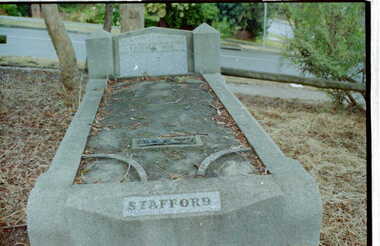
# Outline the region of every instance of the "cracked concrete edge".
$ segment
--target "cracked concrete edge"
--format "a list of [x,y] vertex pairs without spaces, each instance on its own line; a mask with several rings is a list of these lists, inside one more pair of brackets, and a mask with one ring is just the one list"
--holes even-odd
[[59,146],[48,170],[38,178],[35,187],[46,188],[57,188],[66,187],[71,185],[75,177],[82,153],[87,141],[87,138],[90,132],[92,123],[95,118],[106,84],[106,79],[90,79],[87,84],[86,93],[81,104],[80,105],[65,134]]
[[272,172],[281,171],[282,167],[278,165],[279,161],[286,158],[278,146],[274,142],[270,136],[266,133],[257,120],[252,117],[250,113],[240,101],[227,89],[225,80],[221,74],[217,73],[213,74],[202,74],[202,75],[208,83],[234,119],[237,124],[246,137],[248,141],[255,151],[258,156],[263,162]]
[[87,84],[86,93],[66,133],[57,150],[50,167],[45,175],[49,179],[47,183],[51,186],[71,185],[75,177],[78,168],[82,153],[85,147],[89,133],[90,133],[92,123],[95,118],[99,105],[107,83],[107,79],[90,79]]
[[[320,229],[322,221],[322,202],[318,186],[315,180],[302,166],[297,160],[286,157],[272,139],[265,131],[258,122],[238,99],[227,89],[225,80],[221,74],[216,73],[214,74],[201,74],[211,87],[233,118],[258,156],[271,172],[273,177],[280,186],[285,195],[284,206],[284,213],[287,217],[287,223],[292,226],[289,228],[295,239],[306,242],[306,245],[318,245],[320,237]],[[301,222],[303,223],[296,223],[295,221]]]

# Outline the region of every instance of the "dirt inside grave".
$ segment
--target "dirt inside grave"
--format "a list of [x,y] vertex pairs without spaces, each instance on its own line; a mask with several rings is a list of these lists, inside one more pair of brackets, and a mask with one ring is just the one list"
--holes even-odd
[[[209,156],[219,151],[239,147],[250,147],[244,135],[208,85],[200,76],[172,76],[171,77],[143,78],[109,82],[90,134],[84,153],[87,157],[82,159],[75,183],[107,183],[139,181],[139,176],[136,170],[127,163],[111,158],[92,158],[91,155],[102,155],[109,156],[113,154],[130,158],[139,163],[147,174],[148,180],[172,179],[194,178],[201,162]],[[223,156],[212,163],[207,170],[207,177],[234,175],[268,174],[270,173],[252,151],[241,153],[234,153]],[[145,143],[140,146],[138,143]],[[164,144],[168,142],[173,144]]]

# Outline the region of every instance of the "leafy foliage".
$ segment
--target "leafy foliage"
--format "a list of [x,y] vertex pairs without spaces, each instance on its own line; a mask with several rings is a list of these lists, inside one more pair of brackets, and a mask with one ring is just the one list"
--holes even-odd
[[[263,34],[264,10],[264,3],[216,3],[220,11],[219,19],[222,20],[224,19],[230,22],[231,26],[235,26],[236,30],[243,31],[248,31],[252,33],[255,38]],[[267,4],[267,15],[268,19],[273,15],[275,6],[272,4]]]
[[161,18],[165,17],[166,13],[166,4],[162,3],[149,3],[145,4],[145,10],[148,15],[152,17],[152,20],[156,20],[158,22],[160,18]]
[[220,32],[222,38],[232,37],[234,33],[234,28],[226,17],[225,17],[221,20],[217,20],[213,21],[212,26],[217,30]]
[[29,16],[29,14],[30,8],[28,4],[0,4],[0,12],[4,13],[10,16]]
[[204,22],[211,24],[213,20],[217,18],[219,12],[217,7],[215,3],[170,3],[166,4],[162,3],[151,3],[145,5],[147,14],[152,17],[158,22],[161,18],[170,28],[193,28],[199,25]]
[[73,21],[91,23],[101,24],[104,20],[105,8],[105,4],[68,4],[64,3],[66,4],[59,4],[59,10],[64,13],[68,15],[70,15],[70,20]]
[[[365,74],[364,63],[365,65],[365,46],[364,3],[294,3],[290,4],[283,4],[282,8],[292,26],[294,37],[287,40],[286,51],[286,55],[305,72],[309,72],[320,78],[342,81],[359,82],[361,77],[364,78]],[[342,92],[332,91],[333,95],[338,101],[342,101]],[[345,96],[350,97],[345,92]]]

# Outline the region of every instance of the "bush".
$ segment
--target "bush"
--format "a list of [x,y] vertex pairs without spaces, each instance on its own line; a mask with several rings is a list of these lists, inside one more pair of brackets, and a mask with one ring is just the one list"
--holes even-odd
[[[293,30],[294,38],[288,40],[286,46],[286,55],[303,71],[313,74],[319,78],[360,83],[360,78],[365,78],[365,46],[364,3],[295,3],[283,5],[284,11],[288,18]],[[340,91],[329,91],[338,103],[344,98],[351,103],[356,104],[348,93]]]
[[[235,30],[230,31],[247,31],[251,33],[254,38],[261,36],[263,32],[264,12],[264,3],[217,3],[217,7],[219,8],[219,21],[227,20],[231,26],[235,26]],[[267,18],[269,19],[273,14],[274,4],[267,4]],[[269,28],[269,22],[267,26]]]
[[234,33],[234,28],[230,23],[226,17],[222,19],[224,20],[218,21],[214,21],[212,24],[213,27],[221,33],[221,37],[223,38],[232,37]]
[[7,15],[12,16],[29,16],[30,8],[31,7],[27,4],[0,4],[0,8],[2,11],[0,12],[5,12]]
[[146,9],[146,14],[149,20],[158,23],[161,19],[169,28],[179,28],[192,29],[205,22],[211,25],[213,21],[217,18],[218,14],[218,9],[215,3],[170,3],[166,4],[160,3],[150,3],[145,5]]
[[104,4],[59,4],[59,10],[67,15],[71,21],[83,22],[90,23],[102,24],[104,21],[105,8]]

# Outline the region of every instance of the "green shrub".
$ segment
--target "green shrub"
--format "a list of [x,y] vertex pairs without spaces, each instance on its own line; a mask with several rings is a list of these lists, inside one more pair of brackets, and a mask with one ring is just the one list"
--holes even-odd
[[235,31],[234,27],[232,26],[226,17],[222,19],[224,20],[218,21],[213,21],[212,26],[221,33],[221,37],[223,38],[232,37]]
[[104,4],[59,4],[59,7],[60,11],[64,12],[69,18],[72,21],[101,24],[104,22],[105,6]]
[[[231,26],[234,26],[236,30],[241,31],[247,31],[251,33],[255,38],[262,35],[263,31],[264,13],[264,3],[217,3],[217,7],[219,8],[219,20],[227,20]],[[274,11],[274,4],[267,4],[267,17],[268,19],[273,15]]]
[[12,16],[29,16],[29,14],[30,8],[28,4],[0,4],[0,9],[2,9],[7,15]]
[[[311,73],[320,78],[327,79],[360,83],[362,78],[365,78],[365,28],[364,21],[365,14],[364,7],[364,3],[295,3],[291,4],[284,4],[282,11],[286,14],[293,29],[294,37],[288,40],[286,45],[287,49],[285,54],[303,71]],[[351,103],[355,104],[348,93],[340,91],[330,90],[329,93],[338,102],[342,102],[343,98]]]
[[146,15],[147,19],[152,22],[157,24],[161,19],[171,28],[186,28],[191,29],[196,27],[204,22],[210,24],[217,18],[218,14],[218,9],[215,3],[170,3],[166,4],[162,3],[150,3],[145,5],[146,11]]

